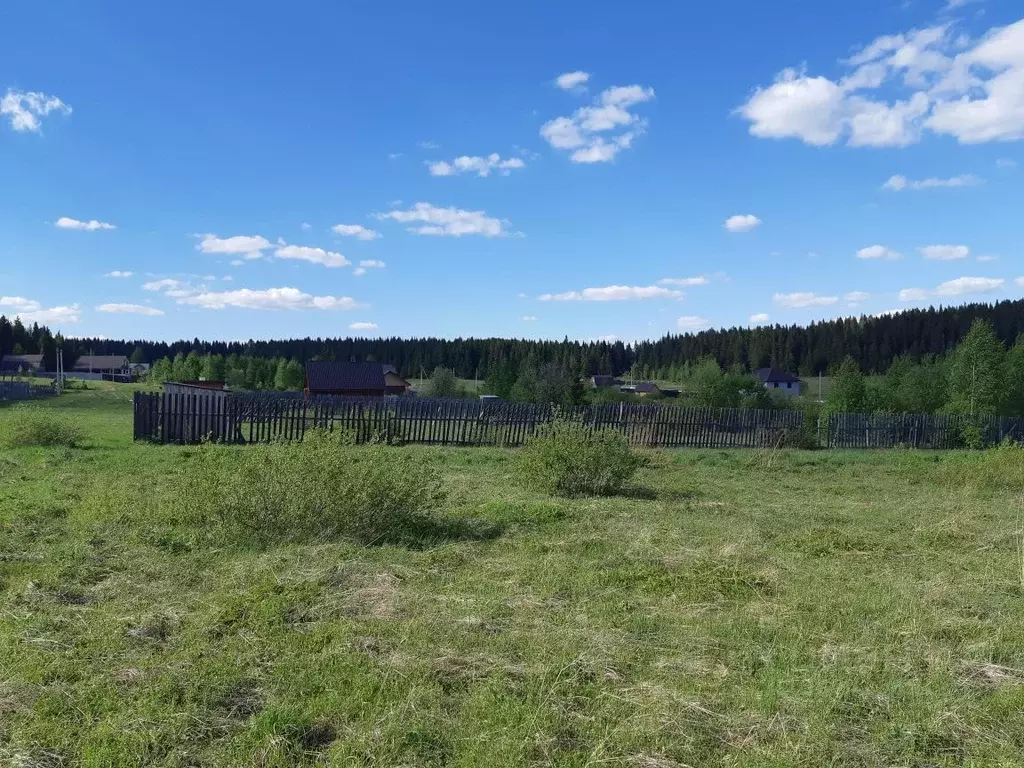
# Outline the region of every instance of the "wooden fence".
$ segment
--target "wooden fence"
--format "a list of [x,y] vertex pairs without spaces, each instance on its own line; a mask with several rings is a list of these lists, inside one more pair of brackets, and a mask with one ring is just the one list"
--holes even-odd
[[327,398],[293,399],[241,393],[138,393],[134,397],[134,438],[164,443],[192,444],[207,440],[231,443],[251,443],[300,440],[307,430],[316,428],[350,433],[357,442],[379,441],[447,445],[520,445],[542,425],[559,416],[576,420],[593,429],[610,428],[623,433],[633,445],[653,447],[752,448],[789,447],[946,449],[997,444],[1004,439],[1024,440],[1024,418],[885,414],[835,414],[816,423],[805,423],[805,412],[665,406],[617,403],[566,408],[515,403],[457,399],[390,398]]
[[0,379],[0,401],[9,400],[23,400],[56,395],[55,385],[39,385],[27,381],[14,379]]
[[245,443],[299,440],[308,429],[345,430],[358,442],[380,441],[448,445],[520,445],[542,425],[557,416],[575,419],[592,428],[611,428],[624,433],[633,445],[672,447],[769,447],[796,441],[804,424],[801,412],[646,406],[620,403],[569,408],[473,400],[404,398],[322,398],[295,400],[242,394],[214,397],[202,394],[136,393],[134,400],[134,438],[166,443],[195,443],[204,440]]

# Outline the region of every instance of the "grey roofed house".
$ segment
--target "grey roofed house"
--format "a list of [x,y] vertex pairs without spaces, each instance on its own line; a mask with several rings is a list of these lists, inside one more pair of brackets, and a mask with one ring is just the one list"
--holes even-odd
[[39,354],[23,354],[19,355],[11,354],[3,356],[0,360],[0,372],[6,373],[29,372],[35,373],[43,369],[43,355]]
[[71,370],[78,373],[92,372],[97,373],[125,373],[129,370],[130,366],[127,356],[121,355],[82,355],[76,361]]
[[778,390],[791,395],[798,395],[800,390],[800,379],[790,373],[771,367],[757,369],[754,373],[755,376],[766,388]]
[[394,366],[387,364],[368,362],[308,361],[305,368],[306,377],[305,388],[306,394],[313,395],[382,396],[386,394],[405,394],[410,386],[408,382],[396,374]]

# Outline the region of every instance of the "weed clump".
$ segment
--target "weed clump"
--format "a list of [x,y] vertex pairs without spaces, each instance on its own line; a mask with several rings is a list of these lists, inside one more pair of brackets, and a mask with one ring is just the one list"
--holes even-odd
[[520,453],[518,467],[521,478],[526,482],[562,496],[605,496],[620,493],[642,464],[641,458],[631,449],[625,436],[611,429],[591,429],[577,421],[555,421],[540,427],[535,435],[530,438]]
[[231,538],[259,542],[305,541],[349,538],[363,544],[399,543],[413,545],[450,537],[458,524],[437,516],[447,496],[436,472],[413,456],[385,446],[353,446],[325,434],[311,434],[301,444],[252,446],[240,451],[204,445],[198,458],[190,463],[190,480],[183,500],[191,517],[218,524]]
[[84,432],[80,427],[65,416],[37,406],[17,406],[8,419],[6,428],[0,440],[6,447],[19,447],[54,446],[70,448],[78,447],[84,441]]

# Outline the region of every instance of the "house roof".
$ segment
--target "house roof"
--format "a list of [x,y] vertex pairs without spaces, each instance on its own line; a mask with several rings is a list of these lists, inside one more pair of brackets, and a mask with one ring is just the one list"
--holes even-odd
[[30,368],[37,369],[42,367],[43,363],[43,355],[39,354],[25,355],[16,355],[10,354],[3,356],[0,360],[0,370],[9,371],[15,371]]
[[114,369],[119,369],[128,365],[128,358],[123,355],[83,355],[78,358],[73,367],[73,370],[80,371]]
[[382,363],[360,362],[308,361],[305,368],[307,389],[318,391],[336,391],[343,390],[372,391],[385,389],[385,367]]
[[637,382],[634,387],[634,391],[640,393],[654,394],[660,392],[660,390],[658,386],[652,382]]
[[789,373],[772,367],[757,369],[753,374],[763,383],[798,383],[801,379]]
[[622,382],[613,375],[594,375],[592,379],[594,386],[611,386],[620,385]]

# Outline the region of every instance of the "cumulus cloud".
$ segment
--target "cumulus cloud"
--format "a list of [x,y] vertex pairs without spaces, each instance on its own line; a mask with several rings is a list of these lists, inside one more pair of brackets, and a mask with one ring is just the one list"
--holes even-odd
[[127,303],[107,303],[96,307],[97,311],[108,313],[119,313],[134,314],[150,316],[159,316],[164,314],[163,310],[143,305]]
[[377,323],[361,321],[359,322],[354,322],[349,325],[349,328],[353,330],[373,330],[378,328]]
[[977,185],[983,183],[983,179],[970,174],[963,174],[946,179],[934,178],[927,178],[919,180],[911,180],[901,175],[893,175],[882,185],[882,189],[891,191],[918,190],[941,188],[953,188]]
[[900,301],[923,301],[932,296],[943,297],[954,297],[966,295],[991,293],[1000,289],[1005,285],[1005,280],[998,278],[974,277],[966,276],[943,282],[932,291],[916,288],[902,289],[899,295]]
[[688,287],[708,285],[710,281],[704,276],[695,276],[697,277],[677,278],[664,278],[658,281],[660,285],[671,285],[681,287]]
[[677,298],[683,297],[683,292],[658,286],[613,286],[585,288],[581,291],[572,291],[561,293],[553,293],[543,294],[537,298],[541,301],[616,301]]
[[445,208],[434,206],[429,203],[419,202],[405,211],[398,210],[375,214],[379,220],[389,219],[408,224],[417,224],[408,228],[410,232],[423,235],[447,236],[460,237],[466,235],[480,235],[486,237],[502,237],[507,235],[501,220],[487,216],[484,211],[470,211],[449,207]]
[[430,174],[434,176],[447,176],[456,175],[467,172],[474,173],[479,177],[488,177],[492,171],[496,171],[503,175],[509,175],[512,170],[525,168],[525,163],[522,159],[517,157],[502,159],[498,153],[493,153],[485,157],[477,156],[458,156],[451,162],[441,161],[428,163]]
[[851,291],[844,295],[844,300],[852,304],[857,304],[870,298],[870,294],[862,291]]
[[902,289],[899,293],[899,300],[905,302],[922,301],[927,299],[929,295],[928,291],[916,288],[910,288],[906,289]]
[[5,309],[15,312],[31,312],[41,310],[41,304],[37,301],[27,299],[23,297],[18,297],[0,296],[0,310]]
[[80,318],[80,309],[78,304],[44,308],[40,302],[22,297],[0,296],[0,315],[9,315],[12,319],[16,318],[26,325],[36,324],[58,326],[62,324],[73,324],[78,322]]
[[926,259],[946,261],[965,259],[969,257],[970,253],[969,248],[963,245],[931,245],[922,247],[918,250]]
[[803,308],[815,306],[826,306],[836,304],[840,299],[836,296],[820,296],[812,292],[796,292],[787,294],[779,293],[773,294],[773,301],[781,306],[792,308]]
[[766,313],[758,313],[750,316],[748,320],[749,324],[757,326],[758,325],[764,325],[770,321],[770,315]]
[[382,237],[380,233],[374,230],[366,228],[360,225],[352,224],[336,224],[331,229],[334,233],[342,236],[353,237],[365,241],[373,240]]
[[240,256],[248,261],[262,258],[264,250],[271,247],[271,243],[264,237],[257,235],[238,235],[222,239],[214,234],[203,234],[197,248],[202,253]]
[[[843,141],[852,146],[905,146],[918,142],[925,131],[953,136],[963,144],[1024,139],[1024,19],[1005,27],[991,29],[977,41],[955,34],[950,25],[941,25],[878,38],[842,63],[849,69],[838,80],[809,74],[805,69],[788,68],[779,73],[772,85],[757,87],[736,113],[748,121],[750,134],[764,138],[795,138],[818,147]],[[902,89],[902,97],[891,98]]]
[[757,227],[763,222],[756,216],[751,214],[745,214],[743,215],[734,215],[730,217],[725,221],[724,226],[729,232],[738,233],[751,231]]
[[584,85],[590,78],[589,73],[581,71],[574,71],[560,74],[555,80],[556,86],[564,90],[572,90],[577,89]]
[[38,92],[24,92],[10,87],[0,102],[0,114],[8,119],[11,126],[15,131],[40,133],[41,129],[41,123],[40,118],[48,115],[52,112],[67,115],[71,114],[72,108],[57,97]]
[[857,259],[870,260],[895,260],[901,258],[901,254],[882,245],[874,245],[859,249],[856,254]]
[[307,222],[304,222],[300,223],[300,228],[305,231],[311,230],[312,226],[312,225]]
[[67,217],[60,217],[55,224],[58,228],[66,229],[87,231],[110,230],[116,229],[116,226],[108,223],[95,220],[82,221]]
[[613,160],[621,150],[631,147],[633,140],[646,130],[646,121],[630,110],[634,107],[654,98],[654,89],[639,85],[611,87],[603,91],[592,104],[578,109],[570,117],[559,117],[545,123],[540,130],[541,136],[554,148],[570,151],[570,161],[577,163],[590,163],[607,162]]
[[688,316],[680,316],[677,320],[677,326],[680,330],[689,331],[695,331],[707,329],[710,325],[710,321],[705,318],[698,316],[686,315]]
[[129,278],[133,276],[133,272],[130,271],[114,270],[107,273],[106,272],[105,277],[112,278]]
[[351,262],[340,253],[328,251],[318,247],[290,245],[284,245],[275,249],[274,258],[286,260],[299,260],[332,268],[348,266]]
[[345,310],[364,307],[351,297],[319,296],[310,295],[292,287],[283,287],[260,290],[256,290],[245,288],[231,291],[215,292],[205,292],[190,296],[180,298],[179,303],[209,309],[240,308],[262,310],[301,310],[308,309],[331,310]]
[[142,286],[143,290],[164,292],[179,289],[185,287],[186,283],[177,279],[167,278],[146,282]]

